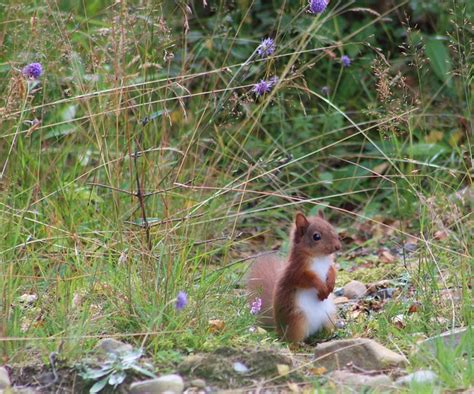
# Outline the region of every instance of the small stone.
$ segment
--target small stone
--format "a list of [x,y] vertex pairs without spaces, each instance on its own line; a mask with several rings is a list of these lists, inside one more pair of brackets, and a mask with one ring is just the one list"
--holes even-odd
[[133,349],[132,345],[121,342],[112,338],[104,338],[97,344],[95,348],[96,350],[111,354],[116,354],[133,351]]
[[397,290],[396,288],[384,288],[386,289],[381,289],[376,292],[375,297],[379,298],[383,300],[393,298],[393,296]]
[[39,297],[35,294],[22,294],[18,299],[19,302],[22,303],[27,304],[31,304],[35,302],[38,298]]
[[249,368],[247,366],[240,362],[235,362],[234,361],[233,366],[234,371],[240,374],[243,374],[249,372]]
[[343,296],[344,294],[344,289],[342,288],[336,288],[333,292],[333,294],[337,297]]
[[205,389],[206,388],[206,384],[205,380],[201,379],[195,379],[190,382],[190,386],[201,389]]
[[131,383],[129,391],[132,394],[155,394],[170,393],[179,394],[183,392],[184,388],[184,382],[180,375],[172,374],[170,375],[166,375],[155,379],[151,379],[139,382]]
[[344,286],[344,296],[350,299],[356,299],[361,297],[365,295],[367,291],[367,288],[362,282],[353,280]]
[[413,383],[418,384],[430,384],[435,383],[438,379],[437,374],[432,371],[428,370],[420,370],[406,376],[401,377],[395,381],[397,385],[409,385]]
[[0,390],[3,390],[8,388],[11,386],[11,382],[9,376],[9,374],[6,368],[4,367],[0,367]]
[[316,348],[315,354],[317,366],[319,367],[323,366],[329,370],[343,369],[348,363],[360,369],[367,370],[380,370],[395,367],[403,367],[407,362],[405,356],[396,353],[371,339],[363,338],[354,338],[356,339],[335,340],[319,344]]
[[381,386],[386,386],[387,388],[393,383],[389,376],[383,374],[372,376],[358,374],[343,370],[336,370],[327,375],[328,378],[336,383],[336,385],[348,386],[359,389],[363,387],[382,388]]

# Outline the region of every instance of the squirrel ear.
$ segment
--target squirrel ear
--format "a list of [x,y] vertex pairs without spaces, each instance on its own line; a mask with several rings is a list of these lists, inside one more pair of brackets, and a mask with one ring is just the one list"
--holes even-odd
[[302,213],[298,212],[296,215],[295,220],[295,226],[296,226],[294,239],[296,243],[299,243],[304,235],[309,225],[309,223],[306,217]]
[[323,219],[325,218],[324,214],[322,210],[319,210],[318,212],[318,216]]

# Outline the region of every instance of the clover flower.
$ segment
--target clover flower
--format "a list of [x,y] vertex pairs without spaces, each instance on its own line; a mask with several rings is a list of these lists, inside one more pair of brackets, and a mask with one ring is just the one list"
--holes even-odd
[[271,55],[275,52],[276,48],[276,44],[272,38],[265,38],[261,43],[257,49],[257,52],[259,56],[263,58]]
[[262,96],[267,93],[271,91],[272,87],[276,85],[278,81],[278,77],[274,76],[268,80],[262,80],[254,85],[254,88],[251,90],[258,96]]
[[251,303],[250,308],[250,313],[254,315],[258,314],[260,311],[262,307],[262,300],[261,298],[257,298]]
[[328,0],[309,0],[309,12],[313,14],[319,14],[323,12],[324,12],[327,7],[328,3]]
[[340,60],[343,66],[345,67],[349,67],[351,64],[351,60],[348,55],[343,55]]
[[42,75],[43,71],[42,65],[39,63],[32,63],[27,65],[22,69],[22,73],[26,78],[33,79],[37,79]]
[[175,306],[176,310],[181,310],[185,308],[188,302],[186,293],[182,291],[180,291],[177,296]]

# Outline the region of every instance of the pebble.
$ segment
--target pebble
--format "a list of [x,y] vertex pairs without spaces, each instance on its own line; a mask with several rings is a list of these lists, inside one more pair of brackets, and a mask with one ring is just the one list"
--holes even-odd
[[355,299],[359,298],[363,296],[367,293],[367,288],[362,282],[354,280],[345,285],[343,289],[344,291],[344,296],[350,299]]
[[132,394],[161,394],[165,393],[170,394],[172,393],[177,394],[181,394],[184,389],[184,382],[181,376],[174,374],[169,375],[165,375],[155,379],[151,379],[139,382],[131,383],[129,391]]
[[132,345],[124,343],[115,339],[111,338],[104,338],[96,345],[95,349],[106,353],[112,354],[116,354],[133,351],[133,349]]
[[330,373],[327,377],[339,385],[350,386],[352,389],[355,388],[369,387],[374,388],[381,388],[381,386],[389,386],[393,383],[389,376],[383,374],[372,376],[354,373],[348,371],[342,370],[337,370]]

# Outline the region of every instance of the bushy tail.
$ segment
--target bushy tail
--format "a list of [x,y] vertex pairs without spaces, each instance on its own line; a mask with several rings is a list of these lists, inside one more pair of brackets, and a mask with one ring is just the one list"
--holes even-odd
[[247,288],[249,292],[249,299],[251,303],[257,298],[262,299],[262,305],[261,310],[258,316],[261,325],[274,327],[273,312],[273,293],[280,274],[284,266],[284,261],[276,254],[271,254],[257,258],[250,268],[247,278]]

